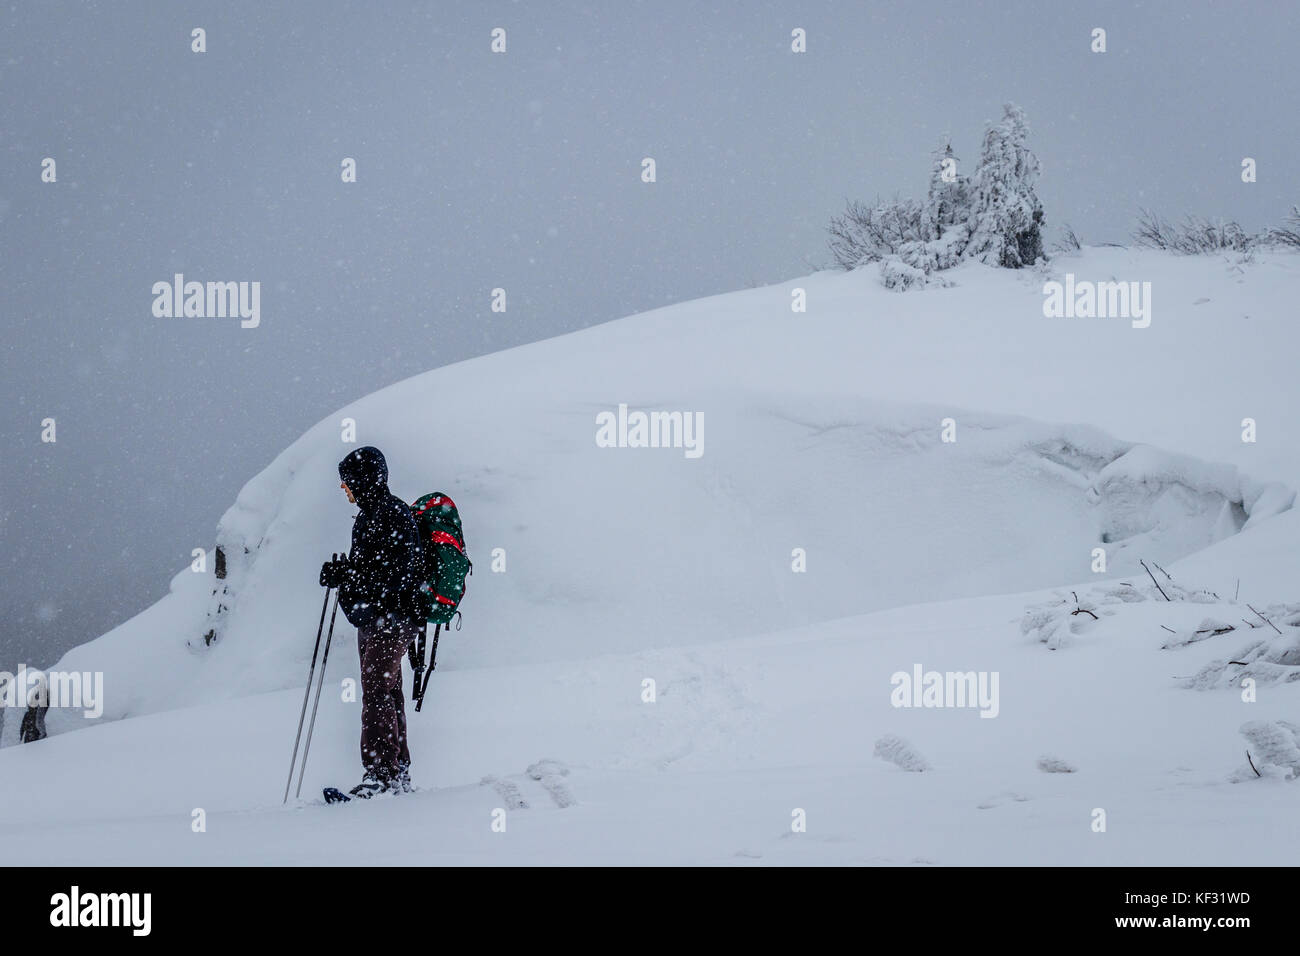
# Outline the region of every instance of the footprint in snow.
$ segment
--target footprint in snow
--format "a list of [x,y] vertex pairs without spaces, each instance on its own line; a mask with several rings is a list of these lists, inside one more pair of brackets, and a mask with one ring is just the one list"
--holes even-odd
[[[522,775],[511,775],[516,778],[524,778],[540,783],[557,807],[564,808],[576,805],[577,801],[564,778],[570,774],[568,767],[554,759],[542,759],[528,767]],[[504,802],[506,809],[529,809],[529,804],[516,780],[509,777],[505,778],[489,775],[481,778],[480,785],[492,787]]]
[[526,773],[532,779],[541,783],[557,806],[561,808],[572,806],[577,802],[564,779],[569,773],[569,769],[561,763],[552,759],[543,759],[527,768]]
[[510,810],[527,809],[528,805],[517,785],[512,781],[489,775],[481,780],[480,785],[491,785],[505,804],[505,808]]

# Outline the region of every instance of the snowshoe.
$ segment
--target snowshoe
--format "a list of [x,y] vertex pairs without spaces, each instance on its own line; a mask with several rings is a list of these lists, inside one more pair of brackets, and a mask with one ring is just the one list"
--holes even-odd
[[[358,785],[345,794],[335,788],[330,787],[324,789],[323,796],[327,804],[350,801],[360,799],[369,799],[377,795],[385,793],[401,792],[402,788],[399,782],[382,779],[368,772]],[[406,784],[409,789],[409,776]]]

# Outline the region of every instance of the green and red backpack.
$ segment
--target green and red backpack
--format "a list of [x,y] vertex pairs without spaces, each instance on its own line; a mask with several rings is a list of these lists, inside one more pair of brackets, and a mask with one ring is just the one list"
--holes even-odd
[[472,563],[467,556],[460,516],[452,499],[443,493],[437,492],[421,497],[411,506],[424,547],[425,580],[419,589],[429,623],[448,625],[456,615],[466,587],[466,577],[472,573]]
[[440,631],[459,615],[459,605],[464,595],[466,578],[472,571],[472,563],[467,556],[460,516],[452,499],[443,493],[436,492],[420,498],[411,506],[423,544],[424,580],[419,590],[421,608],[429,623],[435,625],[431,651],[425,671],[426,628],[422,628],[418,637],[408,650],[414,678],[412,696],[417,712],[421,709],[429,681],[436,666],[436,656]]

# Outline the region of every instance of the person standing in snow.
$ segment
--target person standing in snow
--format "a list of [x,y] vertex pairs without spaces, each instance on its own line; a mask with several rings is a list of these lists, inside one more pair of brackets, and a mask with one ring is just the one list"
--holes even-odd
[[423,616],[417,595],[423,576],[423,550],[411,508],[388,490],[388,469],[382,452],[371,445],[351,451],[338,465],[342,491],[360,509],[354,520],[350,555],[338,555],[323,565],[320,578],[322,586],[339,588],[338,600],[348,621],[357,628],[362,690],[361,754],[365,772],[361,783],[349,793],[365,799],[388,790],[410,791],[410,756],[406,736],[405,703],[401,686],[402,658],[423,627]]

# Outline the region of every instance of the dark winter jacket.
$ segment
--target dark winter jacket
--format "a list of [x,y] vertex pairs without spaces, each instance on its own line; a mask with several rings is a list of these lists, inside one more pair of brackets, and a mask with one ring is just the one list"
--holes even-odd
[[388,490],[386,461],[378,449],[368,446],[353,451],[339,463],[339,475],[352,492],[360,511],[355,518],[348,566],[338,601],[350,623],[358,627],[369,625],[382,615],[417,621],[422,615],[417,596],[423,573],[423,551],[416,523],[409,506]]

